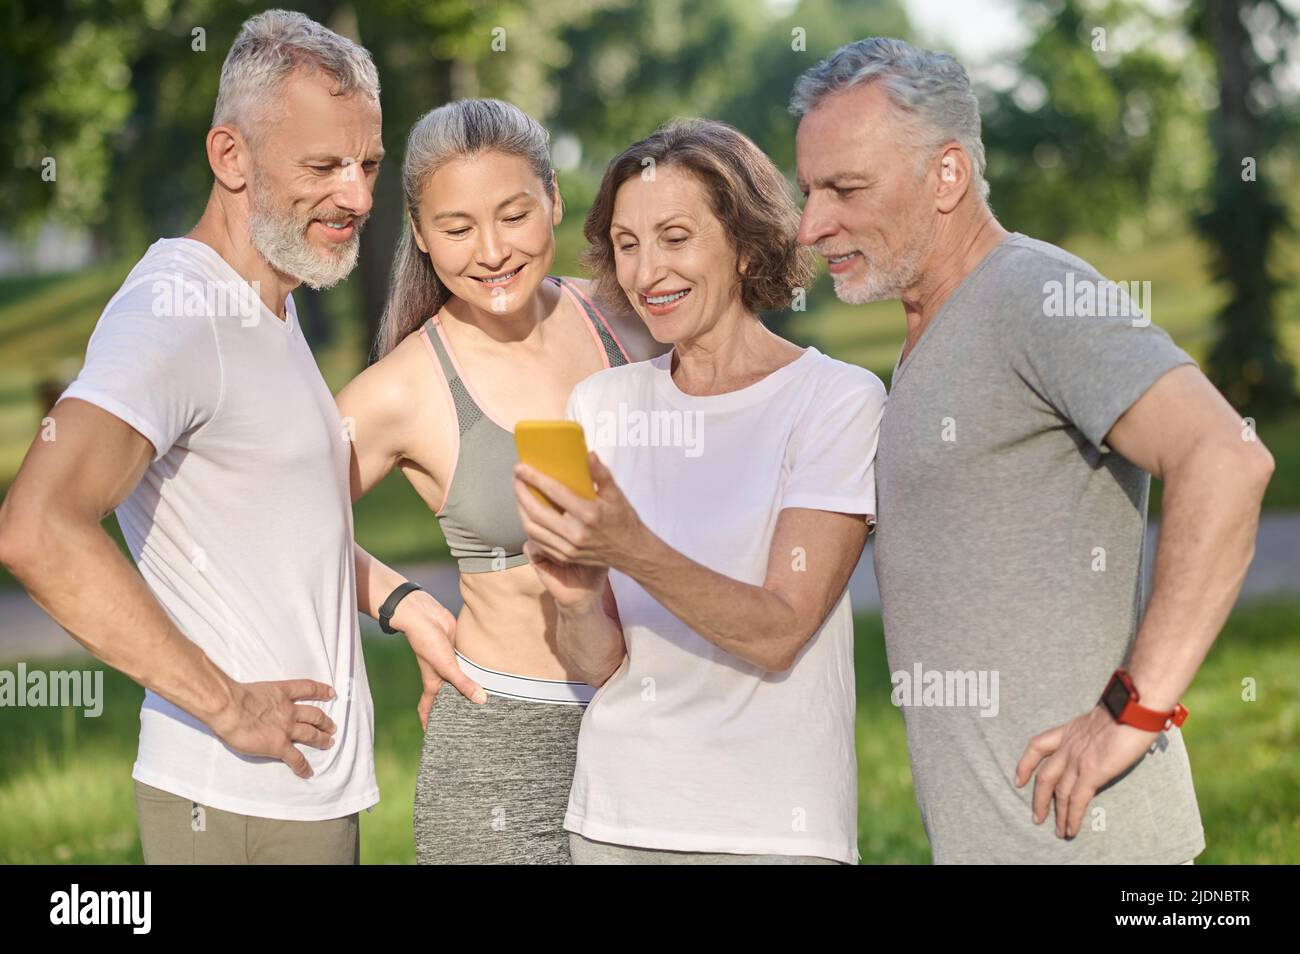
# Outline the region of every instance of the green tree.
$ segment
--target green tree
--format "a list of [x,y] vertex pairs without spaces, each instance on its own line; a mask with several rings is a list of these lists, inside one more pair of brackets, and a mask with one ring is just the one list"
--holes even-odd
[[[581,142],[583,159],[577,195],[587,198],[613,156],[673,118],[704,117],[726,121],[753,139],[793,181],[795,120],[786,109],[797,76],[845,43],[872,35],[907,36],[911,30],[898,0],[804,0],[797,4],[757,3],[747,0],[720,0],[706,4],[684,0],[664,0],[658,3],[629,3],[623,0],[574,21],[561,37],[572,53],[554,76],[558,97],[550,122],[553,133],[573,135]],[[790,311],[763,316],[778,333],[789,333]]]
[[[1194,9],[1190,29],[1216,51],[1220,100],[1210,122],[1216,157],[1208,192],[1209,206],[1195,218],[1197,227],[1213,250],[1214,276],[1229,288],[1229,299],[1215,318],[1216,339],[1206,361],[1209,376],[1241,412],[1258,417],[1272,415],[1297,405],[1295,370],[1279,340],[1276,317],[1279,281],[1270,265],[1280,233],[1291,229],[1287,211],[1265,173],[1265,159],[1281,140],[1295,134],[1295,116],[1280,107],[1281,94],[1275,79],[1286,60],[1286,49],[1296,36],[1296,20],[1274,0],[1199,0]],[[1248,23],[1268,33],[1265,43],[1253,35]],[[1267,60],[1261,50],[1273,52]]]
[[[1035,1],[1020,4],[1024,21],[1035,25],[1033,37],[1014,62],[1003,64],[1009,82],[983,88],[983,126],[993,207],[1006,225],[1058,243],[1071,233],[1086,231],[1112,236],[1125,224],[1145,230],[1153,197],[1162,190],[1186,202],[1194,185],[1202,153],[1171,142],[1175,134],[1198,124],[1199,107],[1190,100],[1181,82],[1187,63],[1164,51],[1182,36],[1181,24],[1128,0],[1097,5],[1068,0],[1052,3]],[[1160,182],[1162,172],[1177,180]]]

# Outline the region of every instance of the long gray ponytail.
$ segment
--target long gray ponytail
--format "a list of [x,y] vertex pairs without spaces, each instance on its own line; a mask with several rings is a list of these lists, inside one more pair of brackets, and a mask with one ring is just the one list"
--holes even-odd
[[438,278],[427,255],[415,244],[411,223],[419,224],[419,200],[428,181],[437,169],[450,160],[489,151],[497,151],[524,158],[554,197],[554,177],[549,150],[549,135],[543,127],[516,106],[496,99],[459,99],[430,111],[415,123],[408,138],[402,172],[404,200],[409,220],[405,216],[393,264],[389,294],[376,339],[373,358],[380,359],[444,305],[451,294]]

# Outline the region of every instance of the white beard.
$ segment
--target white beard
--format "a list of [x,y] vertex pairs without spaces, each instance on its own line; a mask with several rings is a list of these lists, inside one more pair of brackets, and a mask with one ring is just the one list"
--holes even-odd
[[919,263],[925,248],[924,240],[920,239],[908,245],[888,269],[869,259],[862,252],[862,265],[865,273],[864,277],[833,276],[834,291],[838,299],[848,304],[860,305],[878,301],[901,298],[904,291],[915,284],[919,271]]
[[320,290],[332,287],[345,278],[355,267],[359,253],[359,240],[364,217],[354,220],[354,233],[348,241],[339,245],[336,252],[323,252],[314,247],[306,237],[312,218],[298,220],[289,213],[282,213],[262,202],[262,190],[256,188],[252,194],[252,204],[249,217],[250,240],[257,250],[276,271],[294,278],[313,289]]

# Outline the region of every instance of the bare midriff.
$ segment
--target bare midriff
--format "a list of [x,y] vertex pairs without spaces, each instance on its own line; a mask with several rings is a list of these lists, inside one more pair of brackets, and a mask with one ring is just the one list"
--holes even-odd
[[457,621],[456,650],[480,667],[532,678],[581,681],[581,676],[567,670],[556,652],[556,611],[553,598],[547,593],[531,563],[500,571],[460,575],[460,589],[464,604]]

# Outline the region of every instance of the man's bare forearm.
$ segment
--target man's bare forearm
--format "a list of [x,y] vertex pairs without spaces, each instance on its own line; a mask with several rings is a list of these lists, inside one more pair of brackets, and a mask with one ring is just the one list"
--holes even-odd
[[1262,496],[1273,466],[1265,451],[1266,465],[1208,446],[1190,455],[1177,471],[1167,476],[1155,566],[1154,589],[1128,665],[1145,707],[1161,710],[1170,710],[1187,690],[1235,603],[1254,552]]
[[22,558],[11,561],[10,568],[35,602],[94,656],[211,726],[231,704],[233,683],[199,647],[178,630],[140,576],[100,525],[83,525],[52,516],[42,521],[40,545],[25,548]]

